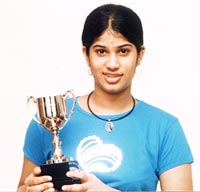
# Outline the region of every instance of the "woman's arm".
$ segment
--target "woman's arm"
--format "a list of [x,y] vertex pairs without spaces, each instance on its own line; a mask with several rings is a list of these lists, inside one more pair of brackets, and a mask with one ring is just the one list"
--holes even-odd
[[161,190],[164,191],[193,191],[192,171],[191,165],[189,162],[188,164],[184,164],[173,168],[165,172],[160,175],[160,180]]
[[32,191],[36,192],[48,190],[49,191],[55,191],[55,189],[53,189],[53,183],[51,183],[52,178],[49,176],[39,176],[41,172],[40,168],[35,164],[27,158],[24,156],[23,166],[20,180],[18,186],[18,192]]

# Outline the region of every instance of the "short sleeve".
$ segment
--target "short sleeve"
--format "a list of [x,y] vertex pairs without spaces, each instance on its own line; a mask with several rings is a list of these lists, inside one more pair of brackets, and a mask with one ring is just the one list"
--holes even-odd
[[158,175],[159,175],[168,170],[179,165],[187,163],[191,163],[193,162],[193,158],[191,150],[186,137],[178,119],[173,120],[175,121],[170,122],[165,130],[162,134],[161,137],[162,139],[160,143],[160,148],[158,160]]
[[45,141],[44,140],[44,134],[43,132],[45,131],[43,127],[33,120],[32,120],[29,125],[26,133],[25,138],[23,149],[24,154],[27,158],[33,162],[38,165],[40,165],[44,164],[46,160],[44,154]]

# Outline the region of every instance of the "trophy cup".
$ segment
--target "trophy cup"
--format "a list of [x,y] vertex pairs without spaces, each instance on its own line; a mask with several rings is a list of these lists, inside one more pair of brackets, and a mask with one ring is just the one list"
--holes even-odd
[[[69,120],[73,114],[76,103],[76,98],[72,91],[70,90],[63,95],[52,96],[35,98],[32,96],[28,97],[27,103],[30,105],[31,103],[36,104],[37,108],[37,115],[34,115],[33,118],[36,122],[43,126],[46,130],[50,131],[52,135],[52,142],[54,149],[53,155],[51,159],[47,160],[45,165],[40,166],[41,168],[41,175],[48,175],[52,176],[53,180],[54,188],[58,190],[61,190],[62,185],[72,184],[81,182],[78,178],[70,178],[66,176],[66,172],[73,169],[79,169],[79,165],[77,161],[72,161],[69,157],[65,157],[62,151],[61,146],[61,142],[59,136],[59,132]],[[71,94],[73,97],[73,103],[71,111],[68,113],[66,102],[66,100]]]

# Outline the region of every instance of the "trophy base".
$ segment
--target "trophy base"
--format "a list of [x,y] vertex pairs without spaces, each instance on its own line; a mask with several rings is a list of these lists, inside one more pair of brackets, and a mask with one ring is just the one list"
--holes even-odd
[[70,162],[65,162],[49,164],[44,165],[40,166],[41,168],[41,175],[50,175],[53,179],[52,181],[56,190],[61,190],[61,189],[63,185],[80,184],[80,179],[76,178],[71,178],[66,176],[66,173],[67,171],[76,169],[77,171],[79,168],[78,163],[75,161],[68,161]]

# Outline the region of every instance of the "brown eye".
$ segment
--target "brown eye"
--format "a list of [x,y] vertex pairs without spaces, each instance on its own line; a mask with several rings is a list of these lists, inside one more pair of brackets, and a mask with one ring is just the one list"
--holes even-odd
[[96,51],[98,52],[96,53],[101,54],[105,54],[105,50],[104,49],[100,49]]
[[128,54],[129,50],[127,49],[123,49],[125,48],[121,49],[120,48],[120,52],[119,50],[120,54],[124,55]]

